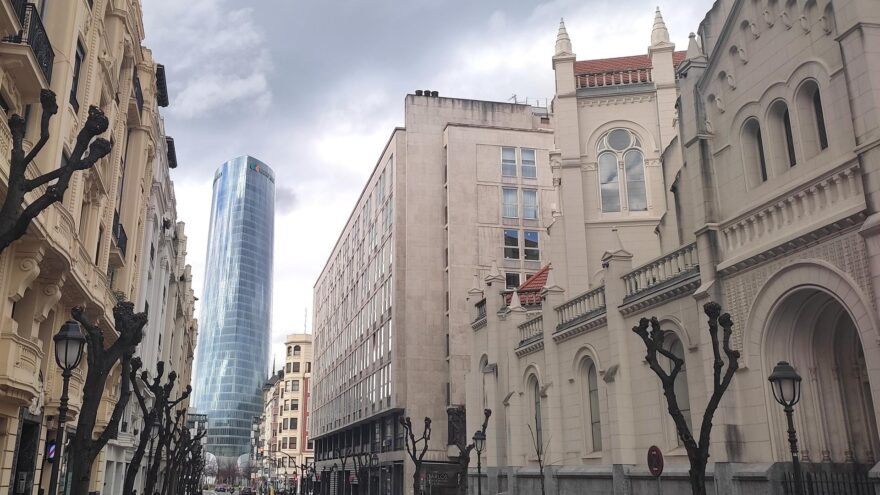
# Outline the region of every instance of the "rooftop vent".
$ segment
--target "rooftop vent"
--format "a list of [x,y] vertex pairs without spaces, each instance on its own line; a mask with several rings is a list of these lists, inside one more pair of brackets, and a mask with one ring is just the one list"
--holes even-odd
[[439,92],[437,91],[431,91],[430,94],[431,97],[439,97]]
[[423,90],[416,90],[415,93],[416,96],[423,96]]

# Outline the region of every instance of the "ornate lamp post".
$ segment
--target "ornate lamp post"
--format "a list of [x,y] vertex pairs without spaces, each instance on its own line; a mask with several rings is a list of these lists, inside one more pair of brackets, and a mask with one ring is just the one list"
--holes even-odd
[[478,476],[477,481],[478,495],[482,495],[481,488],[482,487],[481,480],[481,454],[485,447],[486,434],[481,430],[477,430],[473,436],[474,446],[477,453],[477,466]]
[[801,395],[801,377],[787,361],[780,361],[774,368],[772,373],[768,378],[776,401],[783,406],[787,418],[788,430],[788,437],[792,458],[796,495],[803,495],[802,477],[797,444],[796,432],[793,421],[793,406],[798,403]]
[[64,448],[64,427],[68,406],[68,400],[69,380],[72,374],[72,370],[76,368],[81,360],[86,340],[82,333],[78,322],[70,320],[64,324],[53,338],[55,345],[55,358],[57,366],[62,369],[63,385],[59,408],[58,427],[56,434],[56,458],[52,468],[48,494],[53,495],[57,494],[57,485],[60,467],[62,461]]

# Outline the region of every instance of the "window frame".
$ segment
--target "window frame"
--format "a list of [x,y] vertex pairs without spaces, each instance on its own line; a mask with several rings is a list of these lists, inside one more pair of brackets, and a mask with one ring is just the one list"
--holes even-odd
[[[514,187],[502,187],[502,218],[519,219],[519,189]],[[506,202],[508,198],[507,192],[512,191],[515,202],[512,204]],[[512,216],[508,215],[512,212]]]
[[[517,177],[518,162],[517,158],[516,147],[501,146],[500,156],[501,162],[501,173],[502,177]],[[505,163],[505,150],[512,150],[513,154],[513,161],[512,164],[509,160]],[[511,171],[512,169],[512,173],[507,173]]]
[[[538,220],[539,218],[538,189],[530,188],[522,188],[522,219],[527,220]],[[534,204],[527,205],[527,193],[534,198]],[[529,213],[533,214],[530,217]]]
[[[533,148],[520,148],[520,172],[522,177],[528,179],[537,179],[537,150]],[[532,156],[531,165],[526,165],[527,161],[525,157],[526,152],[531,152]],[[526,174],[527,169],[530,169],[530,174]]]

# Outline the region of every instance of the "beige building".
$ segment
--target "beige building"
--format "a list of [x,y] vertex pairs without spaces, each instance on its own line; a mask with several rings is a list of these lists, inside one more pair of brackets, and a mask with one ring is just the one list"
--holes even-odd
[[[876,57],[878,4],[862,0],[791,2],[730,0],[715,2],[684,54],[675,51],[658,10],[647,55],[578,62],[564,26],[560,26],[553,63],[557,90],[554,105],[555,148],[549,158],[561,202],[548,244],[552,266],[538,305],[531,291],[507,295],[499,272],[488,272],[477,290],[454,295],[473,304],[467,405],[485,403],[495,412],[489,425],[483,484],[489,493],[536,493],[539,481],[532,429],[543,443],[548,491],[556,493],[659,493],[645,462],[648,447],[658,445],[666,457],[662,493],[687,492],[687,457],[668,414],[660,383],[644,360],[644,343],[630,330],[641,317],[657,316],[666,331],[666,348],[687,363],[675,386],[680,405],[697,431],[713,384],[713,355],[702,304],[719,301],[734,320],[733,346],[741,352],[740,367],[714,418],[709,473],[716,493],[783,493],[782,481],[791,461],[783,408],[773,398],[767,379],[777,361],[790,361],[803,378],[802,398],[795,408],[795,424],[806,471],[833,471],[864,479],[880,458],[876,404],[880,399],[877,237],[880,116],[880,58]],[[468,407],[468,432],[479,425],[479,408]]]
[[[31,167],[36,172],[50,171],[67,158],[91,104],[102,108],[111,124],[104,136],[113,143],[113,151],[91,170],[76,173],[62,203],[55,204],[36,219],[26,236],[0,255],[0,287],[5,295],[0,302],[0,371],[0,490],[16,494],[34,494],[48,486],[50,465],[45,458],[47,438],[55,438],[61,383],[60,373],[55,364],[52,337],[70,314],[71,306],[85,305],[88,315],[108,329],[113,329],[112,308],[119,298],[139,301],[145,235],[146,212],[156,166],[163,166],[158,156],[167,152],[157,106],[167,105],[163,75],[148,50],[141,46],[144,35],[139,2],[99,0],[87,2],[63,2],[0,0],[0,179],[8,180],[11,134],[6,122],[13,112],[26,117],[25,151],[34,145],[39,136],[40,107],[38,100],[40,89],[50,88],[57,94],[59,113],[51,119],[49,140]],[[93,490],[117,494],[125,459],[123,451],[131,446],[137,425],[127,420],[114,441],[94,463]],[[85,374],[85,360],[71,378],[68,430],[75,429]],[[107,383],[97,428],[104,428],[116,401],[120,379],[117,370]],[[195,327],[191,318],[192,294],[185,289],[183,304],[186,335],[180,338],[194,343]],[[182,257],[173,261],[183,267]]]
[[551,211],[555,202],[549,165],[552,136],[547,115],[530,106],[439,97],[436,93],[419,91],[405,99],[405,128],[395,128],[314,287],[315,374],[310,425],[316,443],[315,456],[321,483],[340,491],[353,470],[352,453],[375,453],[378,464],[367,480],[362,480],[352,489],[366,491],[368,482],[378,492],[411,493],[412,465],[405,452],[399,418],[410,415],[418,425],[425,416],[433,418],[433,436],[425,459],[428,470],[441,470],[456,454],[449,449],[448,418],[465,407],[465,380],[470,354],[470,306],[455,294],[465,293],[473,286],[475,273],[496,264],[502,267],[506,281],[513,288],[539,270],[546,257],[546,229],[553,221]]
[[289,334],[286,341],[286,356],[283,380],[284,392],[279,405],[279,435],[276,459],[284,474],[292,479],[296,473],[295,466],[314,462],[313,443],[308,434],[308,410],[310,395],[312,360],[312,334]]

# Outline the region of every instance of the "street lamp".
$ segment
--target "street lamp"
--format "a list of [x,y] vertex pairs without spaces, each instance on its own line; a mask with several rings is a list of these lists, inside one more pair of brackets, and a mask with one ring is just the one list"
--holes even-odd
[[481,429],[475,432],[473,437],[474,447],[477,453],[477,464],[478,476],[477,481],[478,495],[481,495],[481,486],[482,488],[481,479],[481,454],[484,449],[485,445],[486,435]]
[[788,437],[792,458],[796,495],[803,495],[802,477],[797,444],[797,439],[793,419],[793,407],[800,400],[801,392],[801,377],[787,361],[780,361],[774,368],[772,373],[768,378],[776,401],[783,406],[787,418],[788,430]]
[[68,398],[69,380],[72,374],[72,370],[76,368],[81,360],[86,340],[82,333],[78,322],[69,319],[59,330],[53,338],[55,345],[55,358],[57,366],[62,369],[63,384],[59,407],[58,428],[56,434],[56,458],[52,468],[48,493],[52,495],[56,494],[60,465],[62,461],[64,448],[64,427],[68,406]]

